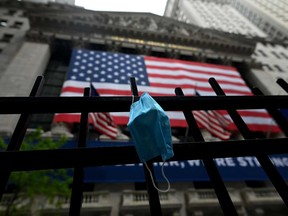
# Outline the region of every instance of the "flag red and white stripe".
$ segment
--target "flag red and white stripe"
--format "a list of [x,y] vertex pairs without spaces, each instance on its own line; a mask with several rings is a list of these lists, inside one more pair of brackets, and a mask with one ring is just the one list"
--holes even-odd
[[109,113],[89,113],[89,116],[92,121],[93,125],[96,130],[102,134],[104,134],[112,139],[116,139],[117,137],[118,132],[117,128],[112,119]]
[[[216,137],[217,137],[223,140],[227,140],[230,138],[231,134],[232,133],[225,129],[221,123],[218,118],[219,117],[217,116],[222,114],[214,114],[218,112],[217,111],[213,111],[209,110],[210,111],[206,111],[200,110],[202,111],[193,111],[194,116],[199,126],[206,129],[207,131]],[[223,118],[222,116],[220,117]]]
[[[95,129],[102,134],[103,134],[111,138],[112,139],[116,139],[118,134],[117,126],[116,125],[113,120],[113,119],[109,113],[105,112],[96,112],[92,113],[89,113],[89,116]],[[91,92],[91,96],[94,97],[99,97],[99,94],[91,82],[90,86]]]

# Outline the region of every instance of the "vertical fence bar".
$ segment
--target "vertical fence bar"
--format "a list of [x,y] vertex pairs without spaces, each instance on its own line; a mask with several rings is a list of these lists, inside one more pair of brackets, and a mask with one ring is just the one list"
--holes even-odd
[[[287,185],[284,180],[267,155],[260,153],[256,155],[255,155],[260,164],[267,175],[278,192],[286,206],[288,207],[288,189]],[[235,110],[233,110],[229,109],[228,112],[237,127],[244,138],[245,139],[256,139],[256,138],[251,132],[248,127],[243,120],[239,113]],[[209,82],[216,94],[219,95],[226,96],[226,95],[218,83],[214,78],[209,78]]]
[[[154,188],[150,174],[146,166],[143,166],[144,170],[145,180],[146,180],[146,184],[149,200],[150,215],[153,216],[162,216],[162,211],[159,196],[158,191]],[[131,89],[133,96],[139,96],[137,87],[136,82],[134,77],[131,77],[130,80]],[[154,179],[154,182],[156,182],[155,179],[153,164],[154,163],[150,160],[146,162],[146,163],[152,174],[152,178]]]
[[[286,136],[287,138],[288,136],[288,129],[287,120],[283,120],[285,119],[279,110],[277,110],[277,114],[275,113],[275,109],[273,109],[271,113],[270,113],[279,125],[282,130]],[[287,94],[288,92],[288,84],[285,80],[281,79],[278,79],[277,82],[282,88],[282,89],[286,91]],[[277,116],[280,115],[280,117]],[[280,120],[277,119],[279,118]],[[279,120],[279,124],[278,122]]]
[[[70,202],[69,216],[79,216],[81,211],[82,202],[83,190],[84,170],[84,168],[80,166],[74,168],[74,172],[72,188],[72,192]],[[78,148],[84,148],[86,145],[87,136],[88,132],[88,112],[82,112],[81,115],[80,123],[80,127],[78,143]],[[90,88],[85,88],[84,91],[84,97],[88,97],[90,94]]]
[[[285,118],[278,109],[270,108],[266,110],[268,111],[268,112],[274,119],[285,135],[288,137],[288,124],[286,120],[285,119]],[[255,95],[264,95],[262,91],[261,90],[257,88],[253,88],[252,90]]]
[[[217,196],[224,215],[229,216],[238,215],[238,214],[234,205],[231,199],[223,181],[215,163],[213,159],[214,158],[207,157],[202,160],[205,166],[213,187]],[[191,110],[185,110],[184,108],[183,112],[189,128],[189,132],[192,134],[195,141],[204,141],[204,139],[199,128],[198,129],[197,123],[193,115]],[[181,88],[177,88],[176,87],[175,92],[177,96],[184,96],[183,92]]]
[[[32,115],[33,114],[31,114],[25,113],[21,114],[19,119],[6,150],[9,151],[18,151],[20,148],[25,135],[27,129],[28,123]],[[1,201],[4,191],[5,193],[5,188],[8,181],[11,173],[10,170],[0,170],[1,175],[0,178],[0,199]],[[29,95],[31,97],[35,97],[39,96],[43,86],[44,81],[44,77],[42,76],[38,76],[35,82]]]
[[276,83],[277,82],[288,94],[288,84],[285,80],[281,79],[277,79]]

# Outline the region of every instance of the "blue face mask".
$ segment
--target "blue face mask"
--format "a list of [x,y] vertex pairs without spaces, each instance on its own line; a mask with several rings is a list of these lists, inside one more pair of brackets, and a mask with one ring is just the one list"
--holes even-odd
[[158,156],[161,155],[164,162],[169,159],[175,155],[172,148],[172,138],[170,122],[168,117],[164,111],[161,107],[148,93],[144,93],[140,98],[140,100],[132,104],[130,110],[130,119],[129,117],[128,127],[136,148],[137,153],[140,159],[144,163],[150,174],[153,185],[158,191],[163,192],[168,192],[170,189],[170,184],[168,179],[164,173],[164,163],[162,165],[162,175],[168,184],[168,188],[166,190],[162,190],[157,187],[154,181],[151,171],[147,165],[146,161]]
[[130,110],[130,116],[128,124],[128,127],[135,145],[137,153],[141,161],[144,162],[160,155],[162,156],[162,160],[165,161],[174,156],[172,145],[172,139],[170,122],[168,117],[164,111],[161,107],[148,93],[144,93],[140,98],[140,100],[132,104]]

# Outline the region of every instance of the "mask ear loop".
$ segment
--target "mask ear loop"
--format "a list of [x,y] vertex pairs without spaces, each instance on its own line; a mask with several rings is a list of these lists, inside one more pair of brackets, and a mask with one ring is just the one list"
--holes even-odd
[[131,106],[134,102],[134,95],[132,95],[132,101]]
[[151,171],[147,165],[145,161],[144,163],[146,167],[149,172],[154,188],[160,192],[164,192],[164,193],[169,191],[170,189],[170,183],[164,172],[164,165],[166,161],[164,161],[161,167],[161,170],[163,178],[165,179],[168,185],[167,189],[165,190],[159,189],[156,185],[154,181],[153,176]]

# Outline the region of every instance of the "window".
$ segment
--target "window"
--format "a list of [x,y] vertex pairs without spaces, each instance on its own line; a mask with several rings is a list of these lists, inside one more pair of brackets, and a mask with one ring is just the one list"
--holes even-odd
[[277,31],[277,37],[280,41],[282,39],[284,35],[283,34],[283,33],[279,31],[278,33]]
[[269,29],[270,26],[269,23],[266,22],[264,25],[265,30],[266,29]]
[[16,21],[13,26],[10,27],[20,29],[22,27],[23,23],[24,22]]
[[256,51],[255,53],[254,51],[253,56],[257,57],[258,56],[259,56]]
[[281,58],[275,51],[271,51],[271,52],[276,58],[280,59]]
[[0,19],[0,27],[6,27],[7,25],[7,20],[3,19]]
[[7,15],[13,16],[17,11],[15,10],[8,10],[6,14]]
[[260,54],[264,57],[268,57],[267,56],[264,52],[263,50],[257,50],[259,54]]
[[271,69],[270,65],[266,64],[263,64],[263,69],[266,71],[272,71],[272,67]]
[[[67,68],[66,64],[63,62],[63,58],[61,61],[57,60],[58,56],[56,55],[63,55],[64,51],[64,50],[60,52],[60,47],[51,58],[51,59],[45,71],[44,76],[45,77],[44,84],[43,88],[41,92],[41,96],[47,97],[54,96],[59,96],[61,92],[63,82],[65,79],[66,72]],[[36,128],[40,125],[41,125],[43,130],[50,130],[51,124],[53,120],[54,114],[48,113],[44,113],[46,114],[33,114],[30,122],[29,125],[30,128]]]
[[273,27],[270,28],[270,33],[271,35],[275,35],[276,33],[276,29]]
[[13,37],[13,36],[14,35],[10,34],[5,33],[1,39],[0,42],[5,42],[9,43]]
[[274,66],[278,71],[279,72],[284,72],[280,66],[278,65],[274,65]]
[[288,59],[288,55],[282,52],[280,52],[280,55],[286,59]]

